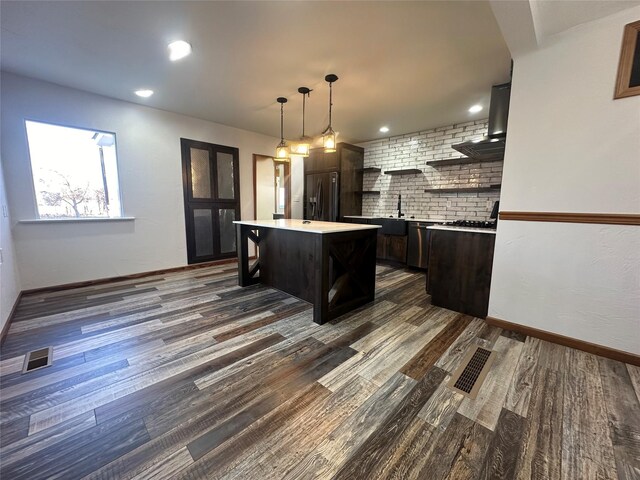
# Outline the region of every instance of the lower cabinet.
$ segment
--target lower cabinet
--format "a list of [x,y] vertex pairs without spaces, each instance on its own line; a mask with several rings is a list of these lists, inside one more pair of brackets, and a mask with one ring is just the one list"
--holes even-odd
[[378,234],[377,239],[377,259],[384,260],[405,264],[407,256],[407,236],[393,235],[382,235]]
[[430,237],[430,247],[426,289],[433,299],[431,304],[480,318],[487,317],[495,238],[495,234],[437,230],[432,230]]

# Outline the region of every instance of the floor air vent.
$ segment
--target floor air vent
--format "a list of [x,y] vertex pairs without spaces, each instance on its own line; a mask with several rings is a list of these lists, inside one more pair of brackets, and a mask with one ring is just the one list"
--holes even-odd
[[472,398],[476,398],[479,389],[484,381],[493,361],[494,356],[494,352],[474,345],[467,353],[463,359],[461,365],[454,373],[448,385],[452,388],[466,396]]
[[52,363],[52,354],[53,348],[51,347],[44,348],[28,352],[25,357],[22,373],[26,373],[42,368],[50,366]]

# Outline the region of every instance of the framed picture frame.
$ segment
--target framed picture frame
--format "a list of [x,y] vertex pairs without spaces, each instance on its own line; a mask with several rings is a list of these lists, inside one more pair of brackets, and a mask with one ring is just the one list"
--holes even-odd
[[638,21],[625,25],[623,39],[615,91],[614,99],[622,98],[636,95],[640,95],[640,19]]

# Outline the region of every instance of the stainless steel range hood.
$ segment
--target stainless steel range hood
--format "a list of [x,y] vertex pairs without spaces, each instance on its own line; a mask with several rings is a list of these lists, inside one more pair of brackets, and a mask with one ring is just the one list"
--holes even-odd
[[506,83],[493,86],[491,96],[488,126],[488,135],[480,139],[457,144],[451,146],[456,150],[462,154],[474,159],[487,161],[503,159],[505,146],[508,118],[511,83]]

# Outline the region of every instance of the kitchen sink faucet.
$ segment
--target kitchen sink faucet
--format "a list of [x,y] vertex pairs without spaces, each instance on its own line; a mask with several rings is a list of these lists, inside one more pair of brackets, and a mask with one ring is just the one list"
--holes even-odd
[[402,207],[401,194],[399,194],[398,197],[398,202],[397,206],[398,214],[398,219],[406,215],[403,213],[402,212]]

